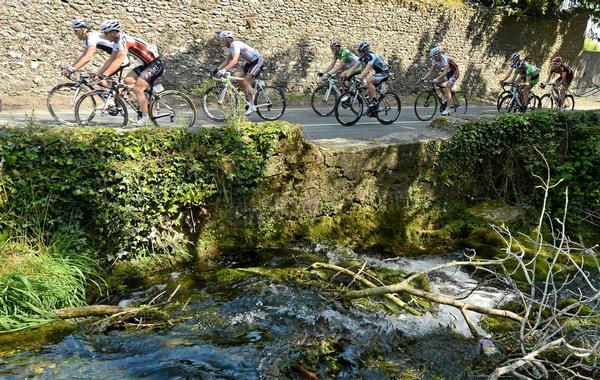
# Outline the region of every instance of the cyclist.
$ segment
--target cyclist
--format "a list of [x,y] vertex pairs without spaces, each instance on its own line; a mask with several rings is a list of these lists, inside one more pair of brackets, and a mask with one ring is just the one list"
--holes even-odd
[[264,67],[264,62],[259,52],[252,47],[240,41],[234,41],[234,34],[230,31],[221,31],[218,36],[221,46],[227,48],[227,58],[219,65],[215,71],[217,76],[221,76],[225,75],[227,71],[233,68],[238,62],[240,58],[246,62],[242,70],[239,70],[234,73],[235,76],[245,78],[242,82],[246,96],[248,108],[245,113],[246,116],[256,111],[256,107],[253,103],[254,96],[253,81],[260,73]]
[[518,52],[514,52],[510,57],[509,62],[505,76],[501,81],[500,79],[500,83],[502,86],[505,82],[514,72],[516,70],[517,64],[520,60],[520,53]]
[[[73,19],[71,25],[75,35],[83,43],[84,51],[72,65],[62,70],[62,75],[67,76],[91,62],[95,54],[97,49],[99,49],[110,54],[112,53],[112,49],[113,43],[104,38],[104,37],[100,32],[91,31],[91,27],[88,21],[80,19]],[[124,67],[129,65],[129,60],[126,56],[122,65]]]
[[133,85],[133,91],[136,97],[140,112],[136,125],[141,126],[149,122],[148,112],[148,100],[145,94],[145,90],[149,88],[154,82],[159,77],[163,74],[165,67],[163,62],[158,53],[157,47],[147,43],[141,39],[132,37],[122,32],[119,20],[109,19],[102,22],[100,28],[106,39],[113,43],[111,56],[97,72],[98,74],[111,75],[119,68],[125,58],[130,54],[142,61],[142,65],[135,68],[124,78],[123,82],[128,85]]
[[[333,54],[333,59],[329,66],[317,75],[324,81],[330,76],[342,71],[340,75],[342,77],[349,77],[348,72],[351,67],[359,61],[358,57],[349,50],[342,47],[342,45],[340,41],[336,39],[330,43],[330,47]],[[360,74],[360,68],[354,75]],[[341,86],[345,86],[343,82]]]
[[[367,100],[369,109],[377,106],[376,91],[375,86],[389,79],[389,68],[384,59],[377,54],[371,51],[369,43],[365,41],[361,41],[357,44],[356,49],[359,54],[359,61],[354,64],[350,69],[346,71],[346,77],[342,77],[343,81],[355,74],[359,68],[359,66],[363,66],[360,74],[356,74],[356,80],[359,82],[364,82],[367,88]],[[375,72],[374,76],[370,74],[372,68]]]
[[521,59],[516,65],[515,71],[510,80],[500,84],[512,84],[520,80],[522,81],[521,91],[522,99],[522,110],[526,112],[529,99],[528,95],[530,90],[536,85],[539,80],[540,70],[536,65],[528,63],[525,59]]
[[558,74],[559,76],[557,80],[552,84],[557,90],[559,94],[557,101],[557,108],[562,110],[563,104],[567,90],[573,80],[574,76],[574,72],[572,68],[568,66],[564,65],[562,58],[557,56],[552,59],[552,68],[548,76],[547,80],[543,83],[541,83],[541,87],[543,88],[547,85],[554,74]]
[[[442,70],[441,74],[440,74],[431,81],[436,87],[436,91],[442,100],[444,108],[441,114],[447,116],[450,112],[450,108],[453,108],[453,101],[451,92],[454,85],[459,77],[459,68],[455,60],[444,54],[440,47],[435,47],[430,50],[430,56],[432,59],[432,66],[421,80],[424,81],[434,74],[436,70]],[[442,95],[438,90],[439,87],[445,89]]]

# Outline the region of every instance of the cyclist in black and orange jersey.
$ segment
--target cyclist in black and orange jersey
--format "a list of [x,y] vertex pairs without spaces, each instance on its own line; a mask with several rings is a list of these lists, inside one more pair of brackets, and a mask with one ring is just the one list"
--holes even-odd
[[141,39],[132,37],[126,34],[121,32],[121,26],[119,20],[105,20],[101,25],[101,31],[109,41],[113,42],[113,48],[111,56],[98,71],[99,74],[111,74],[115,72],[128,54],[130,54],[141,60],[143,64],[137,67],[128,74],[124,79],[124,84],[133,85],[133,91],[136,96],[140,111],[136,125],[144,125],[149,121],[148,112],[148,101],[144,93],[147,88],[153,84],[155,80],[163,74],[164,70],[164,64],[159,55],[156,46],[147,43]]
[[559,76],[557,80],[553,84],[559,92],[559,97],[557,107],[558,109],[562,110],[563,102],[565,98],[566,92],[568,88],[572,82],[574,77],[574,71],[571,67],[564,65],[563,61],[561,57],[557,56],[552,59],[552,68],[550,72],[546,81],[540,84],[543,89],[549,83],[551,79],[554,74],[558,74]]
[[458,66],[454,60],[443,53],[441,47],[435,47],[430,50],[430,56],[432,59],[432,65],[430,69],[420,81],[426,81],[437,70],[442,70],[441,74],[440,74],[431,81],[436,85],[436,92],[438,87],[444,88],[444,95],[440,97],[447,102],[445,107],[441,114],[447,116],[450,112],[450,108],[453,108],[453,102],[451,94],[452,88],[459,77],[459,70]]
[[[83,53],[78,57],[72,65],[62,70],[63,76],[68,76],[78,69],[80,69],[89,63],[93,58],[97,50],[98,49],[111,54],[112,52],[113,43],[104,38],[104,36],[99,32],[91,31],[91,27],[88,21],[80,19],[72,19],[71,26],[76,37],[82,42],[84,49]],[[121,66],[125,66],[129,65],[129,60],[126,56]]]

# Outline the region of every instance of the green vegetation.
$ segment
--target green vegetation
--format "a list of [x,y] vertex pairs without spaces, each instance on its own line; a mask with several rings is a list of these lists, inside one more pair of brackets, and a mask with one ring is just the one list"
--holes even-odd
[[591,38],[590,37],[586,37],[584,43],[584,51],[600,52],[600,44]]

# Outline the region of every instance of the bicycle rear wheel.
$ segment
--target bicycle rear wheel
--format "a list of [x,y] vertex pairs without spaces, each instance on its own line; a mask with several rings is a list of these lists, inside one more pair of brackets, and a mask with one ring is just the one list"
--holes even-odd
[[348,92],[341,95],[336,102],[335,111],[335,116],[339,123],[345,126],[352,126],[360,119],[363,113],[364,106],[364,102],[361,96],[356,94],[355,92]]
[[540,101],[541,105],[541,108],[546,109],[552,109],[553,107],[553,99],[551,95],[550,94],[546,94],[542,96]]
[[315,113],[320,116],[327,116],[334,112],[336,102],[338,97],[337,92],[333,88],[328,85],[321,85],[314,90],[311,97],[311,106]]
[[223,86],[214,86],[205,91],[202,97],[202,108],[205,115],[211,120],[219,122],[223,122],[228,117],[234,114],[236,110],[237,102],[235,91],[229,90]]
[[431,120],[434,116],[437,110],[438,106],[438,102],[437,98],[432,91],[424,91],[418,95],[415,101],[414,108],[416,117],[422,121],[426,121]]
[[457,91],[452,93],[453,104],[454,110],[456,114],[461,114],[463,115],[467,113],[468,107],[468,102],[466,96],[465,96],[463,91]]
[[265,120],[271,121],[279,119],[284,114],[286,107],[286,103],[283,90],[277,87],[265,86],[267,87],[260,88],[257,92],[254,100],[258,116]]
[[111,95],[109,91],[99,90],[95,90],[82,95],[78,100],[75,106],[75,117],[78,123],[82,126],[107,127],[111,126],[124,127],[128,124],[128,113],[127,108],[123,100],[115,95]]
[[80,95],[86,92],[93,90],[93,88],[84,84],[79,87],[74,83],[63,83],[52,88],[47,97],[47,106],[48,110],[55,121],[62,124],[67,124],[76,123],[74,112],[74,106]]
[[153,95],[149,108],[149,114],[150,118],[157,127],[179,127],[188,128],[192,127],[196,119],[196,109],[191,99],[180,91],[174,90],[169,90]]
[[393,123],[397,120],[400,115],[401,111],[401,102],[399,97],[394,93],[387,93],[379,100],[376,113],[376,118],[381,124],[388,125]]
[[566,110],[573,110],[575,105],[575,100],[573,96],[574,95],[567,94],[569,95],[566,95],[564,100],[563,103],[563,109]]

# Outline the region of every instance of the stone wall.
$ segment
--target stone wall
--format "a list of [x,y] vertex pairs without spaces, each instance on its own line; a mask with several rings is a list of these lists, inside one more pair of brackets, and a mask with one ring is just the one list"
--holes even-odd
[[[391,85],[404,91],[415,87],[416,80],[429,66],[427,51],[435,44],[440,44],[460,65],[463,84],[471,94],[481,96],[497,90],[496,83],[509,54],[520,48],[539,64],[546,64],[554,53],[559,53],[569,61],[578,61],[588,18],[586,14],[572,14],[559,21],[531,19],[500,15],[483,7],[464,5],[417,4],[408,0],[362,0],[351,2],[336,0],[308,1],[260,0],[168,0],[108,0],[98,3],[81,0],[4,0],[0,12],[0,96],[43,95],[60,80],[58,71],[72,62],[81,52],[81,45],[70,30],[70,19],[87,18],[97,26],[104,18],[120,18],[126,32],[157,44],[168,66],[163,79],[167,84],[192,88],[204,79],[223,58],[214,34],[225,28],[233,30],[240,39],[258,48],[268,60],[270,80],[286,86],[291,91],[306,90],[316,79],[315,74],[331,60],[328,44],[332,37],[339,36],[345,44],[353,46],[360,39],[370,40],[373,50],[385,57],[391,65],[394,76]],[[108,56],[99,53],[96,63]]]
[[600,100],[600,52],[585,51],[582,55],[579,64],[576,68],[576,86],[577,87],[570,89],[576,93],[585,95],[590,90],[595,87],[598,88],[598,92],[592,92],[589,97],[590,99]]

